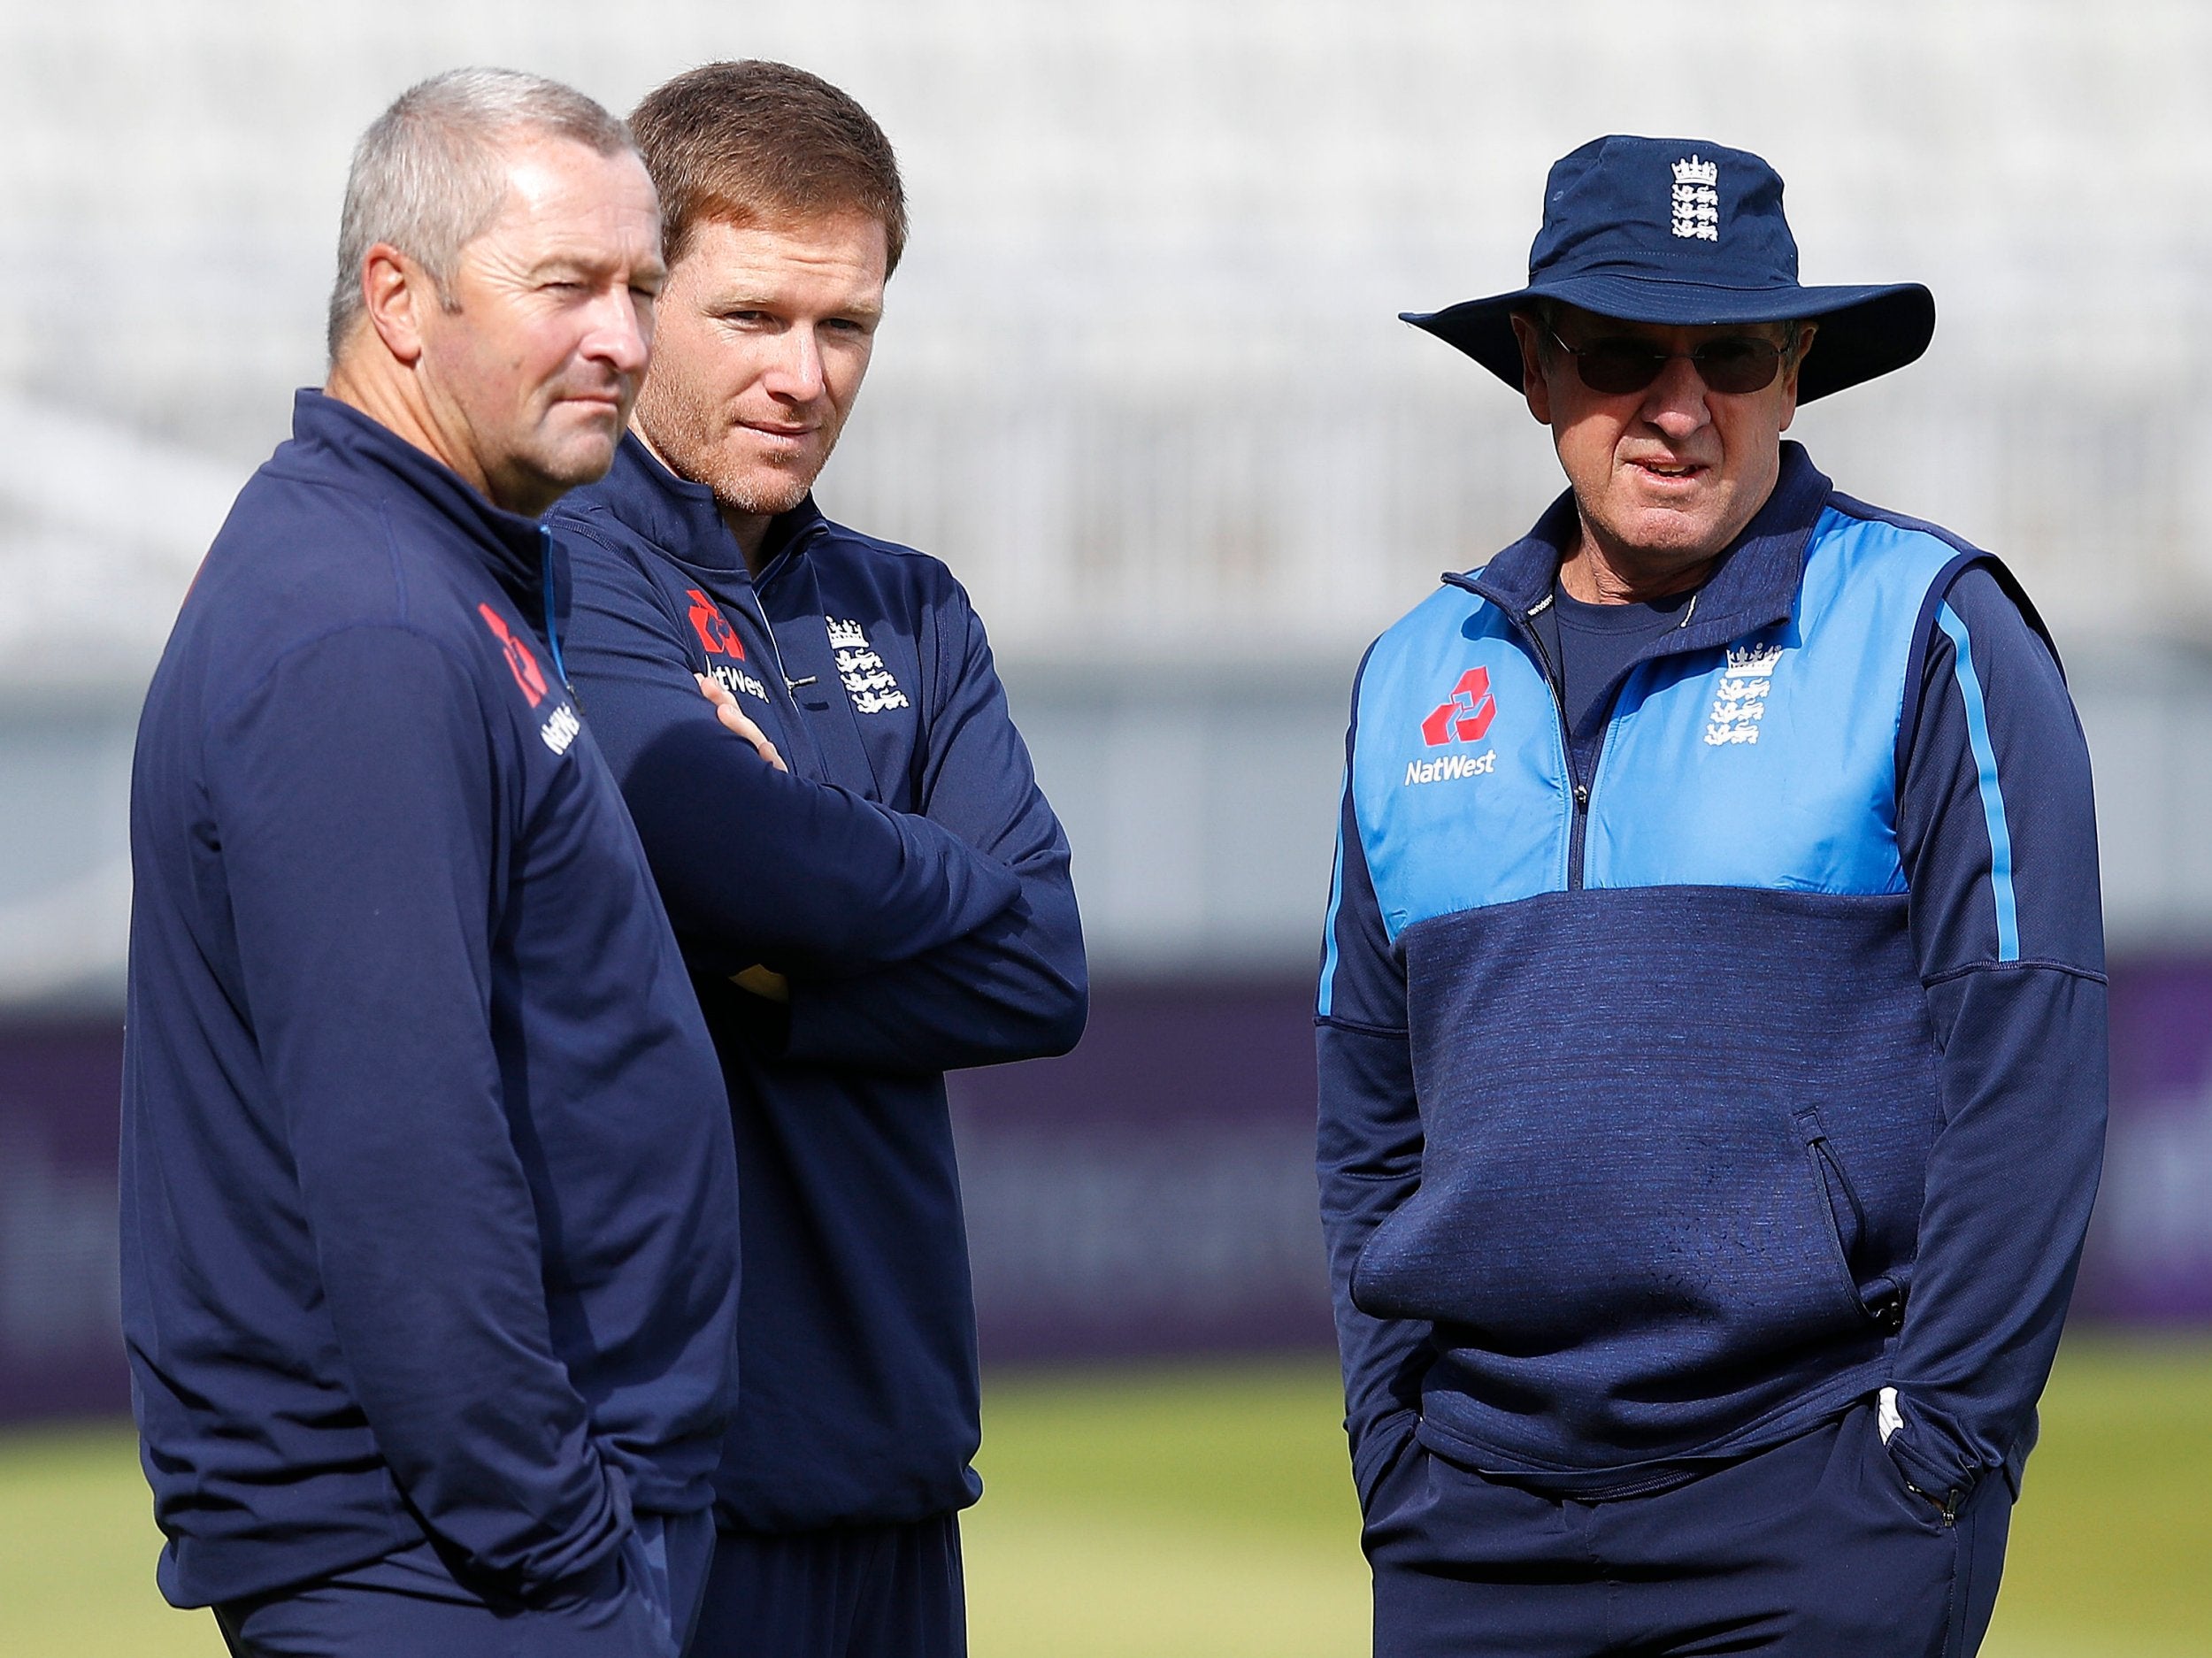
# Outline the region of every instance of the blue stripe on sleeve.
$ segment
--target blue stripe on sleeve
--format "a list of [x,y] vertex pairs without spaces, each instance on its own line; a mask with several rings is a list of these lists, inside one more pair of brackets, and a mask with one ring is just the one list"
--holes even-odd
[[1333,866],[1330,895],[1325,923],[1325,950],[1319,984],[1317,1017],[1329,1017],[1333,1009],[1334,979],[1339,959],[1337,928],[1341,904],[1344,863],[1343,830],[1340,828]]
[[1938,608],[1938,623],[1955,646],[1955,672],[1965,708],[1970,746],[1978,768],[1978,782],[1992,850],[1992,880],[1996,912],[1999,961],[2017,961],[2020,955],[2009,834],[1983,695],[1972,663],[1969,635],[1964,623],[1947,603]]

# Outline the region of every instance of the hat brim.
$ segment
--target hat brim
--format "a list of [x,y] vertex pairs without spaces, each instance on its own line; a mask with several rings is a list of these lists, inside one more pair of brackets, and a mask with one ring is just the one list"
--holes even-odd
[[1796,287],[1747,290],[1614,276],[1588,275],[1463,303],[1432,313],[1401,313],[1402,319],[1435,335],[1468,355],[1517,390],[1523,385],[1520,352],[1509,319],[1545,297],[1618,320],[1675,326],[1720,326],[1768,322],[1818,321],[1820,332],[1800,372],[1798,402],[1806,403],[1905,366],[1925,353],[1934,329],[1934,301],[1929,289],[1917,284],[1860,287]]

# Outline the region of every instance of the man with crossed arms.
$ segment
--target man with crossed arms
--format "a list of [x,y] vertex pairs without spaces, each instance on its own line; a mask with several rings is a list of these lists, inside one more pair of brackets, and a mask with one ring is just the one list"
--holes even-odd
[[[907,227],[903,193],[889,142],[854,100],[803,70],[757,62],[707,65],[649,93],[631,118],[664,207],[668,266],[655,356],[628,436],[604,481],[566,499],[551,520],[576,573],[569,658],[595,730],[620,778],[718,1048],[736,1128],[746,1266],[738,1329],[739,1407],[716,1478],[718,1540],[696,1651],[800,1658],[954,1658],[966,1648],[957,1516],[981,1491],[970,1462],[980,1438],[974,1321],[944,1071],[1065,1051],[1083,1028],[1087,984],[1065,837],[1037,785],[968,595],[938,560],[829,520],[810,494],[857,396]],[[764,878],[764,859],[840,869],[845,825],[875,817],[922,850],[912,874],[855,896],[847,922],[825,926],[802,881]],[[749,747],[703,721],[702,683]]]

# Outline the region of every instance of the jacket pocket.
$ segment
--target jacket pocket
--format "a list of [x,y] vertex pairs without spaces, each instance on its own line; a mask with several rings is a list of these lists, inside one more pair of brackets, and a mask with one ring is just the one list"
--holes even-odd
[[1515,1356],[1513,1370],[1578,1367],[1601,1347],[1624,1390],[1680,1395],[1716,1370],[1732,1372],[1870,1329],[1814,1141],[1824,1140],[1816,1115],[1753,1092],[1634,1094],[1560,1094],[1537,1100],[1500,1094],[1470,1103],[1447,1132],[1431,1132],[1420,1188],[1377,1227],[1362,1253],[1351,1287],[1356,1305],[1377,1317],[1425,1319],[1443,1326],[1439,1344]]
[[1823,1126],[1816,1106],[1794,1109],[1791,1115],[1804,1142],[1811,1176],[1823,1199],[1829,1224],[1827,1235],[1833,1247],[1833,1263],[1853,1302],[1870,1320],[1894,1330],[1901,1322],[1903,1297],[1902,1287],[1886,1274],[1863,1280],[1863,1255],[1870,1230],[1867,1209],[1835,1144]]

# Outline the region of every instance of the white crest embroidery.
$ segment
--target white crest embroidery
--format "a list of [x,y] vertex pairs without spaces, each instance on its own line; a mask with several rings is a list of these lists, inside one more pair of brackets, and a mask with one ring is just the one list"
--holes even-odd
[[910,706],[909,700],[877,652],[871,647],[862,626],[856,622],[826,617],[825,620],[837,672],[857,712],[872,714]]
[[1671,199],[1671,233],[1675,237],[1718,241],[1719,203],[1717,163],[1700,160],[1695,154],[1673,163],[1673,187]]
[[1756,644],[1727,649],[1727,664],[1720,679],[1703,741],[1708,746],[1757,742],[1772,675],[1782,654],[1779,645]]

